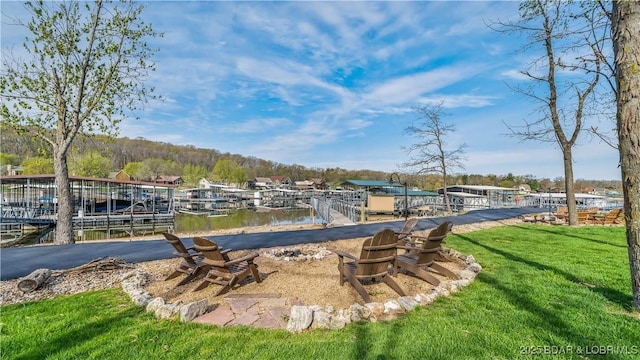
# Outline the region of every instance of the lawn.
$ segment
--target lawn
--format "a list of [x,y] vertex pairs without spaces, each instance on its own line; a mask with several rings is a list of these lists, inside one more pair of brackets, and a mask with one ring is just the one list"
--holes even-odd
[[632,310],[629,267],[624,228],[587,226],[574,228],[528,225],[502,227],[469,233],[448,236],[446,245],[467,254],[473,254],[484,268],[473,284],[449,298],[440,298],[430,306],[419,308],[393,321],[377,323],[354,323],[341,330],[315,330],[300,334],[238,327],[224,329],[206,325],[154,319],[152,315],[133,305],[120,290],[104,290],[30,303],[0,307],[0,358],[5,359],[439,359],[590,358],[631,359],[640,357],[640,315]]

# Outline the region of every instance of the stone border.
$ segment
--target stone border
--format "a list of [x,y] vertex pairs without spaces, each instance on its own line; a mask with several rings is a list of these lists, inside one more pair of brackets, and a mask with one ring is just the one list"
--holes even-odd
[[[298,333],[310,328],[317,328],[340,329],[352,322],[365,321],[374,322],[394,319],[401,314],[412,310],[418,306],[430,305],[438,297],[447,297],[472,283],[475,278],[482,268],[472,255],[466,256],[452,249],[443,249],[445,254],[450,257],[460,259],[466,264],[465,268],[458,273],[460,280],[444,280],[428,294],[419,293],[413,296],[406,296],[390,299],[383,303],[374,302],[363,305],[355,303],[346,309],[334,309],[331,305],[324,307],[318,305],[306,306],[293,305],[291,309],[286,329],[291,332]],[[187,304],[181,302],[165,304],[163,297],[155,297],[144,289],[152,276],[139,270],[135,270],[121,276],[122,288],[136,305],[145,306],[147,312],[153,312],[157,319],[169,319],[178,318],[184,322],[189,322],[206,313],[209,307],[207,298]]]

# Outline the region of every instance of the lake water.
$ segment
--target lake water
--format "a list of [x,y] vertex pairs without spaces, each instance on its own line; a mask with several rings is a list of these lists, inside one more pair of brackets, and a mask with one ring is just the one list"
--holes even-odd
[[[159,234],[168,231],[178,233],[203,232],[244,227],[274,225],[317,224],[324,223],[323,219],[312,213],[311,209],[263,210],[255,210],[242,209],[230,211],[228,215],[221,216],[194,215],[181,213],[177,215],[172,229],[160,226],[153,229],[135,230],[135,236]],[[85,241],[106,239],[131,238],[131,233],[115,229],[110,231],[92,230],[76,231],[76,241]],[[39,242],[52,242],[55,233],[51,232]]]
[[176,233],[185,232],[192,232],[207,231],[256,226],[271,225],[287,225],[319,223],[324,223],[323,219],[317,216],[312,217],[312,213],[310,209],[275,210],[268,211],[250,210],[243,209],[231,212],[225,216],[215,216],[211,217],[199,215],[179,214],[176,218],[174,229]]

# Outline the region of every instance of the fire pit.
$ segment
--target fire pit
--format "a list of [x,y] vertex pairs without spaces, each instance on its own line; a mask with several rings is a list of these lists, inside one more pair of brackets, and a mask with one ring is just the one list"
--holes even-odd
[[331,251],[327,250],[325,247],[309,245],[310,246],[282,248],[276,248],[263,252],[261,255],[275,261],[296,261],[301,262],[318,260],[322,260],[327,256],[331,254]]

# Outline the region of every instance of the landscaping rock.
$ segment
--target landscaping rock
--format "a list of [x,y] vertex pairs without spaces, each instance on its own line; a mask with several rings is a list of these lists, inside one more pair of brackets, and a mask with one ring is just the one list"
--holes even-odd
[[180,321],[187,322],[192,320],[199,316],[204,314],[207,310],[208,306],[208,302],[207,298],[202,300],[198,301],[187,304],[180,307]]
[[366,303],[365,306],[366,307],[371,310],[370,311],[370,316],[369,318],[371,322],[376,322],[381,318],[384,313],[386,307],[382,304],[377,302],[372,302],[374,303]]
[[397,300],[398,302],[402,307],[405,311],[410,311],[414,309],[415,307],[419,305],[419,304],[414,298],[414,297],[405,296],[403,297],[399,297]]
[[146,311],[149,312],[154,312],[161,307],[165,305],[165,303],[164,299],[160,297],[156,297],[149,302],[148,303],[146,307]]
[[313,310],[305,306],[294,305],[291,309],[289,320],[287,326],[287,330],[291,332],[300,332],[308,328],[311,324],[313,320]]
[[371,309],[365,306],[356,303],[352,305],[351,305],[349,309],[350,313],[350,318],[352,322],[357,322],[363,320],[368,320],[371,315]]
[[174,317],[178,314],[179,310],[179,306],[172,304],[165,304],[156,309],[155,313],[154,313],[156,318],[161,319],[170,319]]

